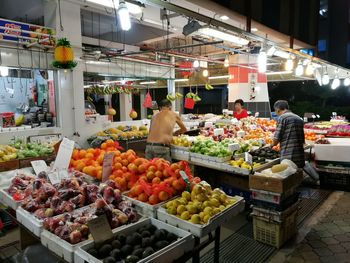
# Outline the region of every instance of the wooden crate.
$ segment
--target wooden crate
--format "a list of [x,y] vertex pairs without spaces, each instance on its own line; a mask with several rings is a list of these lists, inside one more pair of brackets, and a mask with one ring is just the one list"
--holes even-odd
[[19,168],[31,167],[30,166],[32,161],[40,160],[44,160],[47,164],[48,165],[50,165],[51,162],[55,160],[56,156],[55,154],[53,154],[46,156],[36,157],[21,159],[19,161]]
[[19,168],[19,160],[17,159],[8,161],[2,162],[0,162],[0,172],[8,171],[10,170],[14,170]]

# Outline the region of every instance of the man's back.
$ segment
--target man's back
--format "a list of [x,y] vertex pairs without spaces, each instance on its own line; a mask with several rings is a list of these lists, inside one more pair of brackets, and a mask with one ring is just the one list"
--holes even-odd
[[161,111],[152,117],[151,125],[149,135],[147,140],[148,142],[157,143],[170,144],[172,140],[174,128],[176,123],[176,113],[173,112],[169,110],[163,110],[165,111]]
[[277,137],[280,143],[281,151],[281,159],[289,159],[296,163],[299,167],[303,167],[305,161],[303,144],[304,146],[304,123],[302,119],[297,115],[291,112],[286,112],[280,116],[277,127],[275,137]]

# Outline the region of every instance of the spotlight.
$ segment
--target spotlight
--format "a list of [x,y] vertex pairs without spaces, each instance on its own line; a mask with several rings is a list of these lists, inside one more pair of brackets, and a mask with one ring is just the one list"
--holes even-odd
[[210,72],[206,69],[204,69],[202,75],[203,73],[203,77],[208,77],[209,73]]
[[297,76],[301,76],[303,73],[303,67],[301,62],[300,60],[295,70],[295,75]]
[[125,3],[124,1],[122,2],[121,2],[118,8],[118,14],[119,22],[123,31],[127,31],[130,30],[131,26],[131,23],[130,16],[128,8]]
[[285,64],[285,69],[286,71],[290,71],[293,70],[294,64],[293,60],[290,58],[288,58]]
[[334,90],[340,86],[340,82],[339,78],[335,78],[332,83],[331,88]]

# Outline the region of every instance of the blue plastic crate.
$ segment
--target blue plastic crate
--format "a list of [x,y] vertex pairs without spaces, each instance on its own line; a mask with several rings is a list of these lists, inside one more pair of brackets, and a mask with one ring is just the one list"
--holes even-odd
[[227,195],[234,196],[236,195],[239,196],[243,197],[245,199],[246,203],[249,203],[251,199],[251,192],[249,191],[247,191],[224,184],[220,184],[220,189],[224,191]]

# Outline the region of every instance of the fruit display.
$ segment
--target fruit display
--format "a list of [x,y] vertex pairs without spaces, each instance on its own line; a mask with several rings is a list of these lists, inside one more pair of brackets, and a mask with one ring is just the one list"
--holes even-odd
[[257,118],[256,121],[256,125],[257,125],[264,129],[264,130],[275,131],[277,123],[276,121],[272,119],[272,120],[261,118]]
[[251,140],[251,139],[255,140],[262,139],[264,140],[266,144],[271,144],[272,142],[272,133],[269,131],[265,131],[261,128],[258,128],[254,129],[250,129],[245,131],[246,133],[244,137],[245,140]]
[[160,229],[150,223],[141,227],[131,234],[127,236],[121,233],[116,235],[113,240],[109,240],[104,243],[97,246],[97,245],[87,250],[90,255],[106,263],[124,262],[127,263],[135,263],[142,259],[144,259],[158,251],[166,247],[177,240],[178,236],[164,229]]
[[172,144],[173,145],[183,147],[190,147],[192,143],[189,139],[189,136],[188,136],[180,135],[182,136],[173,137]]
[[315,142],[315,144],[330,144],[330,141],[328,139],[324,138],[319,138],[321,139],[317,139]]
[[243,158],[240,158],[236,160],[231,160],[230,163],[231,166],[244,169],[251,170],[255,168],[257,168],[262,164],[266,163],[265,159],[261,158],[255,158],[255,160],[253,156],[253,163],[251,166],[249,163],[245,162]]
[[70,168],[82,172],[98,179],[98,180],[102,180],[102,167],[104,155],[107,152],[114,152],[115,156],[119,156],[121,153],[119,150],[120,148],[118,143],[113,141],[109,139],[101,144],[101,148],[97,148],[81,149],[82,150],[74,149],[73,151],[70,163]]
[[217,142],[210,139],[201,139],[203,140],[198,140],[194,142],[190,149],[190,151],[195,153],[216,157],[221,157],[219,158],[231,156],[233,152],[228,150],[226,142]]
[[315,141],[320,137],[316,135],[316,133],[308,131],[304,131],[305,140],[314,141]]
[[130,197],[149,204],[154,205],[166,201],[182,192],[186,188],[187,184],[181,176],[180,174],[180,170],[184,170],[188,178],[189,182],[199,182],[200,178],[194,178],[191,174],[190,169],[187,163],[183,161],[176,163],[170,164],[164,160],[160,159],[156,159],[146,164],[141,164],[138,168],[142,165],[143,174],[130,190],[127,194]]
[[255,148],[259,148],[264,145],[260,142],[256,140],[241,140],[239,143],[240,148],[234,152],[235,155],[239,155],[250,151]]
[[93,140],[100,137],[107,138],[115,140],[126,140],[131,139],[144,138],[148,136],[148,128],[145,126],[140,126],[139,128],[135,126],[117,126],[119,127],[110,128],[104,131],[99,132],[97,133],[93,136],[88,139],[89,142],[90,140],[90,145]]
[[44,144],[36,143],[27,143],[22,140],[18,139],[19,140],[16,140],[10,144],[11,146],[17,149],[17,155],[18,159],[22,159],[26,158],[37,157],[46,156],[51,154],[54,152],[54,148],[50,146]]
[[89,234],[88,221],[102,215],[106,215],[111,228],[113,229],[123,225],[137,221],[137,215],[129,203],[120,199],[112,203],[107,203],[104,198],[98,198],[93,205],[85,209],[75,211],[58,216],[44,219],[43,224],[43,228],[53,233],[62,239],[72,244],[76,244],[89,238]]
[[265,147],[258,149],[250,152],[250,153],[253,157],[253,162],[255,157],[260,158],[260,160],[269,159],[275,159],[280,157],[280,156],[279,152],[275,150],[270,147]]
[[19,173],[11,180],[11,184],[7,190],[8,194],[10,194],[15,201],[20,201],[31,194],[32,188],[32,184],[35,178],[34,175],[28,175],[23,173]]
[[169,214],[174,215],[182,219],[190,222],[194,224],[207,224],[211,217],[219,213],[235,203],[236,199],[228,196],[221,190],[217,188],[212,190],[210,185],[204,182],[194,185],[191,191],[184,191],[180,197],[170,201],[165,204],[164,207]]
[[99,186],[92,184],[85,183],[81,178],[75,176],[61,180],[60,184],[52,185],[49,181],[48,177],[45,172],[41,172],[33,182],[27,186],[26,191],[27,196],[23,199],[21,204],[22,208],[33,214],[40,219],[50,217],[64,213],[73,211],[73,210],[93,203],[97,200],[99,196],[106,202],[110,204],[117,202],[121,199],[121,193],[113,181],[107,181],[106,184],[102,184]]
[[326,135],[330,137],[350,137],[350,125],[333,125],[328,131]]
[[[205,128],[201,129],[201,135],[206,137],[210,137],[214,140],[216,141],[220,141],[229,138],[236,138],[237,136],[237,131],[241,130],[240,129],[238,126],[232,125],[231,126],[225,127],[223,127],[224,133],[221,135],[214,135],[214,129],[216,129],[212,127],[208,128]],[[221,125],[217,125],[215,126],[219,126]]]
[[0,145],[0,162],[8,161],[13,160],[17,158],[17,149],[8,145]]

